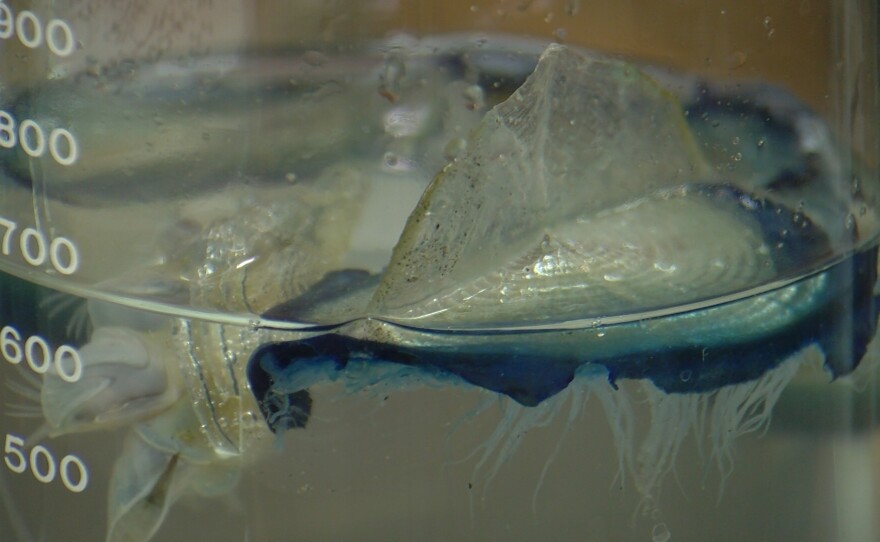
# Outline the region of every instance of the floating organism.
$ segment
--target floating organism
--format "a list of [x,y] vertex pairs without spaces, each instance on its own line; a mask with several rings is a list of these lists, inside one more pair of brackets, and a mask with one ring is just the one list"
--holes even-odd
[[[482,468],[496,455],[489,479],[520,442],[516,437],[560,409],[562,393],[574,394],[570,421],[586,396],[597,395],[610,418],[624,465],[634,471],[637,488],[647,500],[653,498],[682,441],[695,427],[707,427],[715,461],[725,471],[734,436],[766,426],[776,400],[802,364],[819,356],[833,379],[850,373],[860,362],[877,327],[876,248],[866,248],[875,232],[842,227],[848,200],[791,206],[792,190],[804,197],[840,180],[835,168],[816,148],[805,148],[795,127],[766,132],[787,154],[772,163],[757,151],[741,169],[722,167],[716,147],[705,149],[693,136],[704,128],[683,112],[676,98],[630,64],[582,56],[561,46],[550,46],[532,75],[510,98],[490,111],[469,138],[466,151],[437,175],[410,216],[385,272],[374,276],[353,270],[327,275],[314,291],[268,310],[266,318],[328,322],[329,316],[363,307],[358,318],[314,336],[262,346],[251,358],[247,379],[273,432],[299,425],[298,399],[311,385],[340,380],[355,391],[387,378],[406,386],[420,380],[478,387],[507,398],[501,425],[483,447]],[[618,384],[626,380],[639,381],[652,409],[652,425],[635,455],[631,401]],[[699,100],[688,112],[700,112]],[[798,170],[796,160],[811,163]]]

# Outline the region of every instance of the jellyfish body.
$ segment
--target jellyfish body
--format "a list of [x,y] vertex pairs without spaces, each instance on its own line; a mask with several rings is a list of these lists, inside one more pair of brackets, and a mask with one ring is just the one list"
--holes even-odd
[[[623,379],[647,379],[665,393],[700,393],[757,379],[794,353],[815,343],[825,355],[825,366],[834,378],[848,374],[858,365],[876,329],[877,301],[872,292],[876,281],[876,247],[836,265],[822,273],[769,293],[688,313],[596,328],[480,333],[425,331],[377,321],[361,321],[332,332],[296,341],[264,345],[250,358],[248,380],[267,418],[272,396],[298,394],[321,379],[307,376],[317,373],[330,381],[352,361],[382,361],[412,367],[428,374],[445,375],[506,396],[525,406],[535,406],[566,388],[582,366],[590,364],[604,367],[610,384]],[[293,399],[291,404],[299,404],[303,399]],[[357,338],[368,333],[372,338]]]
[[[647,379],[666,393],[697,393],[756,379],[794,352],[814,343],[824,352],[826,366],[834,378],[848,374],[858,365],[876,328],[876,304],[873,293],[876,277],[877,248],[857,253],[821,272],[770,290],[692,310],[617,323],[573,327],[482,331],[466,330],[431,330],[397,325],[377,319],[364,319],[330,332],[293,342],[265,345],[251,359],[248,378],[259,402],[265,406],[268,393],[296,393],[307,386],[297,387],[295,375],[319,366],[341,371],[350,360],[371,359],[417,367],[425,371],[453,375],[473,385],[506,395],[526,406],[534,406],[567,387],[582,364],[602,365],[612,386],[619,379]],[[702,196],[739,209],[749,209],[745,216],[764,233],[764,244],[782,247],[772,253],[772,264],[783,276],[829,250],[827,236],[804,216],[800,228],[789,230],[780,225],[791,221],[795,212],[767,200],[754,198],[730,186],[701,186],[696,189]]]
[[[631,66],[577,55],[561,46],[548,47],[531,77],[506,101],[490,111],[472,134],[466,152],[437,174],[411,215],[382,275],[329,275],[320,285],[334,285],[283,303],[266,313],[267,318],[325,322],[321,315],[356,314],[347,309],[369,299],[358,317],[337,327],[329,326],[297,340],[263,345],[250,359],[247,378],[271,430],[280,431],[299,425],[303,395],[311,385],[344,378],[350,390],[382,379],[419,380],[471,386],[505,397],[517,405],[504,414],[506,431],[541,422],[563,392],[599,395],[613,421],[627,411],[614,391],[623,380],[643,382],[649,397],[675,397],[675,413],[654,400],[651,429],[640,454],[647,466],[638,477],[639,490],[650,496],[684,436],[681,420],[696,420],[699,410],[712,402],[714,455],[726,458],[731,436],[766,424],[774,402],[808,353],[818,350],[832,379],[848,374],[859,364],[877,328],[877,252],[870,220],[845,220],[854,195],[842,189],[843,170],[821,124],[797,106],[771,109],[783,120],[769,125],[771,115],[745,98],[723,102],[700,97],[684,114],[674,97]],[[731,155],[725,146],[730,134],[751,134],[763,126],[762,143],[751,153]],[[516,444],[496,431],[485,446],[505,457]],[[761,149],[768,144],[779,152],[769,157]],[[722,135],[711,131],[723,121]]]
[[[618,454],[621,474],[628,473],[645,503],[655,503],[664,475],[673,468],[679,447],[688,435],[709,442],[710,458],[724,478],[732,469],[732,447],[737,437],[767,427],[776,401],[801,368],[815,360],[822,360],[831,378],[847,375],[858,366],[876,329],[878,300],[872,293],[876,282],[877,248],[873,248],[816,275],[760,296],[671,317],[595,328],[491,334],[425,331],[373,320],[357,322],[331,332],[300,340],[263,345],[252,357],[248,369],[248,381],[270,430],[277,433],[305,426],[311,406],[308,388],[327,382],[342,381],[349,392],[416,389],[423,386],[474,387],[503,398],[501,420],[476,452],[479,458],[472,480],[488,484],[517,449],[522,435],[558,416],[565,416],[568,433],[589,396],[597,398],[608,417]],[[637,434],[631,394],[617,386],[624,379],[637,382],[650,409],[652,421],[645,435]]]

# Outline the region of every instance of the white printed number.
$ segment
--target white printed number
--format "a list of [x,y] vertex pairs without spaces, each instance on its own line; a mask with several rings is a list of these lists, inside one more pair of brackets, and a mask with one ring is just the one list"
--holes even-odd
[[16,14],[4,3],[0,0],[0,38],[7,39],[15,36],[21,44],[30,49],[35,49],[45,44],[52,53],[61,57],[66,57],[72,54],[76,48],[76,41],[72,28],[67,22],[54,18],[50,19],[45,25],[36,14],[28,10],[23,10]]
[[68,238],[59,236],[50,238],[38,229],[27,227],[19,229],[19,225],[13,221],[0,216],[0,255],[9,256],[15,251],[19,252],[24,260],[31,266],[42,266],[48,262],[54,270],[63,275],[70,275],[76,272],[79,266],[79,255],[75,244]]
[[87,488],[89,479],[88,469],[84,463],[79,457],[70,454],[66,455],[58,463],[49,449],[42,445],[34,445],[28,454],[24,449],[25,443],[24,439],[15,435],[5,434],[4,456],[5,464],[10,471],[17,474],[22,474],[29,470],[34,478],[42,483],[49,484],[59,478],[66,489],[74,493],[81,493]]
[[45,339],[36,335],[30,336],[23,340],[21,333],[13,326],[7,325],[0,329],[0,352],[6,361],[17,366],[24,360],[32,371],[38,374],[46,374],[52,366],[56,374],[65,382],[74,383],[80,380],[82,376],[83,366],[81,356],[76,349],[68,345],[63,345],[53,350]]
[[33,120],[27,119],[18,122],[12,114],[6,111],[0,110],[0,147],[11,149],[18,146],[29,156],[33,158],[42,157],[47,151],[54,161],[63,166],[70,166],[78,161],[79,153],[79,146],[75,137],[71,132],[63,128],[55,128],[48,131]]

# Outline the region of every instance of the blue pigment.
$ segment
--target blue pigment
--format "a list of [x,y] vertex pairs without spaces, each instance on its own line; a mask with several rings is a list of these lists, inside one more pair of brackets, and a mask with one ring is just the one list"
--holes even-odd
[[[386,321],[381,341],[375,335],[354,333],[348,324],[326,328],[324,333],[299,340],[262,345],[251,358],[248,368],[249,384],[272,431],[305,426],[312,404],[306,388],[322,381],[332,381],[355,371],[376,370],[370,378],[396,378],[389,363],[448,385],[467,384],[508,397],[526,407],[534,407],[578,382],[575,376],[587,374],[596,379],[606,378],[614,389],[621,380],[648,381],[667,394],[707,394],[719,388],[757,380],[806,347],[816,344],[825,355],[825,367],[833,378],[849,374],[859,365],[876,330],[878,302],[874,295],[878,249],[874,247],[835,260],[840,236],[832,238],[797,205],[808,194],[818,216],[844,216],[848,211],[835,200],[839,181],[816,151],[804,147],[801,123],[812,118],[804,106],[784,91],[766,86],[732,92],[701,86],[682,108],[688,125],[713,169],[725,176],[727,182],[686,185],[690,197],[704,197],[756,226],[770,250],[775,272],[781,281],[802,277],[773,291],[707,308],[604,326],[601,341],[595,329],[491,331],[447,331],[407,328]],[[357,270],[332,272],[302,296],[281,303],[263,315],[270,320],[296,320],[318,302],[343,298],[359,288],[374,288],[381,277]],[[815,269],[818,262],[834,263],[812,275],[802,276],[805,269]],[[770,322],[752,315],[769,306]],[[753,186],[757,192],[747,192],[736,186]],[[858,200],[862,193],[847,194]]]
[[[877,327],[878,299],[872,294],[876,280],[877,247],[858,253],[824,271],[826,287],[809,313],[774,329],[773,333],[742,341],[708,335],[704,337],[689,337],[680,344],[666,344],[658,348],[650,335],[632,343],[630,351],[610,357],[593,357],[588,346],[549,351],[541,345],[557,336],[561,341],[578,331],[545,330],[508,332],[516,347],[497,348],[500,333],[478,333],[418,331],[425,338],[420,345],[395,344],[359,339],[332,332],[301,340],[263,345],[250,359],[247,378],[272,431],[305,426],[311,402],[305,389],[298,389],[299,375],[317,372],[332,381],[353,362],[400,364],[431,376],[460,381],[507,396],[530,408],[568,388],[578,370],[590,364],[603,367],[612,386],[624,379],[649,380],[665,393],[706,393],[724,386],[755,380],[804,347],[815,344],[825,353],[825,366],[834,378],[848,374],[859,364]],[[629,326],[635,338],[642,322],[632,322],[611,327]],[[460,346],[450,346],[450,338],[460,339]],[[688,312],[666,318],[689,318]],[[430,338],[442,339],[432,346]]]

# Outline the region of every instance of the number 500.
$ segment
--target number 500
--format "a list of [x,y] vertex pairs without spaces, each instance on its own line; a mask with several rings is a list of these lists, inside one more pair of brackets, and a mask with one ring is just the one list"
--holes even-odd
[[74,493],[79,493],[85,490],[88,484],[89,477],[87,468],[81,459],[74,455],[65,455],[58,464],[52,453],[45,447],[41,445],[34,445],[29,453],[25,453],[24,447],[25,443],[24,438],[6,433],[4,449],[4,458],[7,468],[14,473],[22,474],[29,470],[34,478],[42,483],[47,484],[53,482],[58,476],[65,488]]

